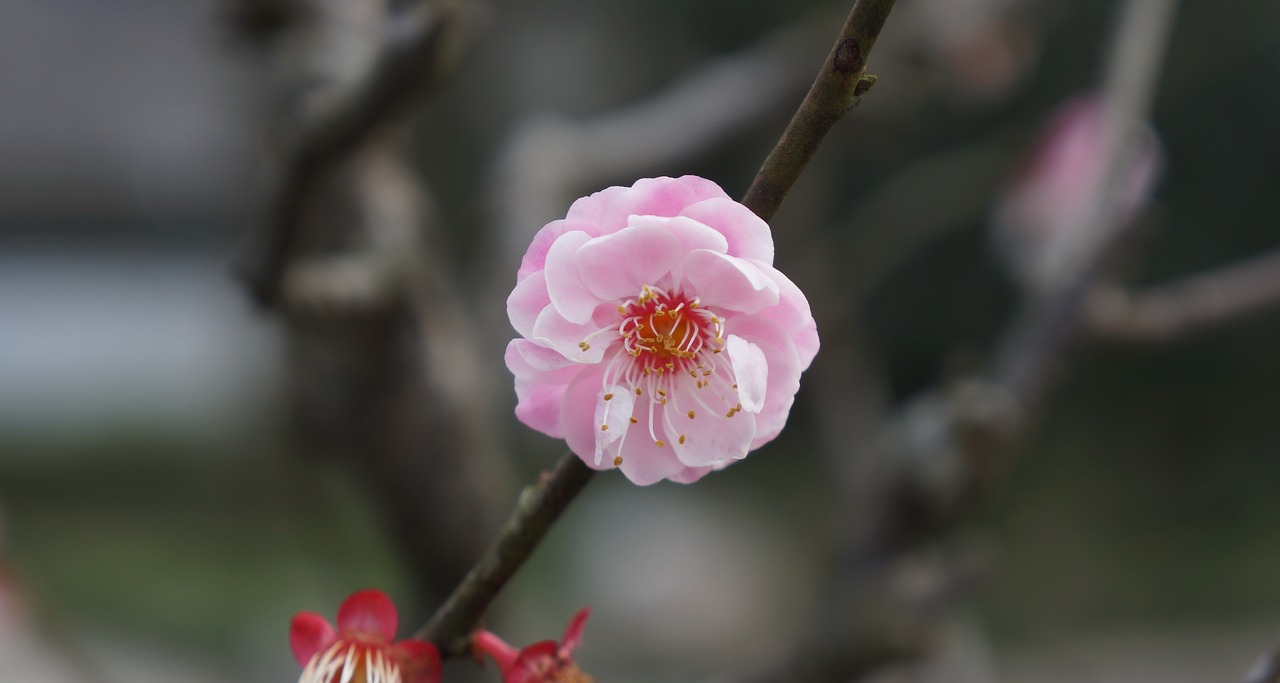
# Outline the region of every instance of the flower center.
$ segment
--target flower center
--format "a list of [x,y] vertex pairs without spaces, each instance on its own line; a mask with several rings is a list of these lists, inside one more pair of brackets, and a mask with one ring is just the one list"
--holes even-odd
[[300,676],[299,683],[400,683],[401,678],[399,666],[395,659],[379,648],[348,640],[340,640],[325,650],[314,655]]
[[684,369],[707,345],[708,340],[712,340],[717,346],[723,343],[723,320],[700,306],[699,300],[695,297],[691,299],[681,294],[673,294],[645,285],[637,299],[625,301],[617,310],[624,316],[618,328],[627,352],[641,361],[641,366],[660,375],[667,370]]

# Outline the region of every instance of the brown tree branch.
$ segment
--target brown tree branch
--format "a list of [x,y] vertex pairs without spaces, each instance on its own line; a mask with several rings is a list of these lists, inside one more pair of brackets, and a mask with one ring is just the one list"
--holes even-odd
[[1091,296],[1088,307],[1085,331],[1093,340],[1132,343],[1155,343],[1176,341],[1199,332],[1269,310],[1280,304],[1280,250],[1217,269],[1192,275],[1181,280],[1132,293],[1113,288],[1097,290]]
[[266,231],[256,253],[249,254],[238,268],[254,299],[264,307],[274,306],[278,301],[282,279],[298,239],[304,206],[327,170],[353,150],[377,128],[393,118],[451,69],[456,24],[460,14],[458,5],[452,2],[435,2],[415,6],[396,19],[383,53],[367,77],[357,86],[300,130],[293,139],[266,222]]
[[470,636],[494,598],[532,553],[558,517],[596,473],[572,453],[566,453],[551,472],[543,474],[539,481],[526,487],[519,496],[515,508],[494,541],[432,618],[412,637],[436,643],[444,656],[462,656],[470,652]]
[[743,203],[764,220],[770,220],[830,130],[875,82],[875,77],[865,74],[866,61],[896,0],[857,0],[817,77],[777,144],[770,153],[744,196]]

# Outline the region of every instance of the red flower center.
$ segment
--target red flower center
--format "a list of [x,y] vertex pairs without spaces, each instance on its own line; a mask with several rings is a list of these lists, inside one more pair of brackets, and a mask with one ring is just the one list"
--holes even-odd
[[[667,371],[685,370],[711,341],[718,345],[723,343],[723,320],[701,307],[697,297],[690,298],[681,293],[670,294],[659,289],[645,286],[637,299],[627,301],[617,308],[624,317],[618,328],[626,351],[639,360],[646,373],[655,372],[660,375]],[[720,353],[718,347],[712,352]]]

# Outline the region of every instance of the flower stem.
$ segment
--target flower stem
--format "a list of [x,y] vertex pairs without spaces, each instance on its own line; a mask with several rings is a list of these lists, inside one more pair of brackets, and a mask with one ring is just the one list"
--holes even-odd
[[850,13],[829,55],[810,89],[778,142],[765,161],[741,202],[766,221],[771,219],[829,131],[875,82],[876,77],[865,74],[866,60],[896,0],[857,0]]
[[563,511],[591,479],[595,472],[589,468],[573,453],[566,453],[552,471],[542,475],[537,483],[526,486],[519,496],[514,509],[495,540],[424,627],[414,634],[415,638],[435,642],[443,656],[460,656],[470,652],[470,636],[494,598],[531,554]]

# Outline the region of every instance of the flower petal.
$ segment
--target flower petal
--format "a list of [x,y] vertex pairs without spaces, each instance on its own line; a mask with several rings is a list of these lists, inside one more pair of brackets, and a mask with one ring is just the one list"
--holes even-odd
[[403,683],[439,683],[442,677],[441,662],[438,650],[433,644],[411,639],[406,639],[394,644],[392,651],[393,656],[399,661],[400,665]]
[[551,303],[547,288],[544,272],[539,270],[518,281],[507,301],[507,310],[509,319],[514,329],[523,337],[531,337],[533,325],[541,311]]
[[398,614],[394,604],[385,593],[376,589],[364,589],[349,596],[340,606],[337,616],[338,629],[342,635],[360,635],[377,638],[384,644],[389,644],[394,638],[398,624]]
[[715,198],[729,198],[729,196],[719,185],[712,181],[695,175],[686,175],[673,179],[677,182],[683,184],[690,189],[699,200]]
[[322,616],[313,612],[299,612],[293,618],[290,625],[289,639],[292,652],[299,665],[305,667],[316,653],[328,647],[337,640],[337,636],[331,624]]
[[785,424],[798,389],[801,370],[797,353],[789,335],[775,323],[760,316],[737,316],[726,323],[726,333],[737,335],[759,347],[768,361],[768,383],[764,399],[764,404],[756,415],[756,434],[750,447],[754,450],[776,437]]
[[566,627],[559,649],[559,654],[564,657],[568,657],[581,643],[581,634],[586,622],[590,615],[590,608],[584,607],[575,614]]
[[597,344],[591,344],[588,338],[600,329],[594,324],[575,324],[563,318],[553,305],[547,305],[534,322],[532,340],[559,353],[574,362],[591,364],[598,363],[606,350],[607,344],[604,340]]
[[688,484],[693,483],[699,480],[707,474],[715,469],[711,467],[688,467],[669,477],[670,480],[677,483]]
[[596,306],[600,303],[600,299],[592,294],[584,283],[576,263],[576,255],[582,246],[593,239],[585,232],[576,231],[562,234],[547,252],[545,275],[550,302],[561,316],[572,323],[581,324],[589,321]]
[[564,436],[560,431],[560,419],[565,391],[569,383],[584,366],[569,361],[558,353],[523,339],[516,339],[509,342],[505,356],[506,365],[515,377],[515,388],[518,400],[515,413],[520,421],[531,428],[557,438]]
[[690,185],[668,177],[640,179],[625,191],[615,196],[605,212],[605,224],[621,223],[628,224],[630,216],[637,215],[676,216],[687,206],[697,202],[699,198]]
[[726,348],[738,388],[738,396],[743,410],[749,413],[757,413],[763,408],[767,388],[768,362],[764,353],[759,346],[736,335],[728,335]]
[[608,209],[617,197],[629,190],[629,188],[620,186],[612,186],[587,196],[575,200],[568,210],[566,218],[570,220],[590,223],[596,225],[600,230],[599,234],[606,234],[626,226],[626,215],[615,224],[610,224],[607,219]]
[[777,304],[779,300],[779,286],[756,266],[746,260],[703,249],[690,252],[683,262],[684,277],[706,306],[751,314]]
[[776,323],[790,335],[798,353],[802,370],[808,368],[820,347],[815,322],[807,299],[803,293],[789,278],[772,266],[761,261],[751,260],[754,264],[777,284],[780,296],[778,305],[761,311],[760,315]]
[[595,406],[595,447],[593,456],[595,465],[600,466],[606,452],[610,446],[624,437],[631,426],[629,420],[632,415],[635,397],[630,388],[616,385],[601,387],[600,395]]
[[601,397],[603,383],[604,369],[601,365],[587,366],[570,382],[565,391],[562,406],[558,431],[564,437],[569,448],[588,466],[598,470],[609,469],[614,466],[611,459],[597,463],[595,456],[597,442],[596,433],[600,431],[595,419],[597,404]]
[[538,231],[522,259],[522,263],[517,273],[517,282],[521,281],[533,273],[544,269],[547,254],[554,243],[562,234],[572,231],[582,231],[593,237],[601,233],[599,228],[591,222],[562,219],[550,222]]
[[575,261],[582,281],[592,294],[602,300],[613,301],[637,295],[643,285],[655,283],[679,264],[683,256],[679,240],[664,226],[651,223],[622,229],[614,233],[591,239],[577,250]]
[[631,217],[630,228],[648,224],[656,224],[665,226],[679,242],[681,252],[687,253],[697,249],[706,249],[723,253],[728,249],[728,241],[720,232],[696,220],[681,216],[669,217],[644,215]]
[[727,253],[742,258],[756,259],[771,264],[774,257],[774,246],[770,229],[767,223],[745,206],[726,197],[705,200],[689,206],[682,210],[679,215],[693,219],[716,230],[727,238]]
[[[743,458],[747,455],[756,430],[755,417],[752,413],[734,411],[731,417],[726,414],[711,414],[699,409],[694,409],[695,417],[690,419],[687,412],[677,412],[673,410],[670,419],[676,434],[670,434],[677,458],[685,467],[705,467]],[[696,404],[691,401],[687,403],[677,401],[680,409]]]

